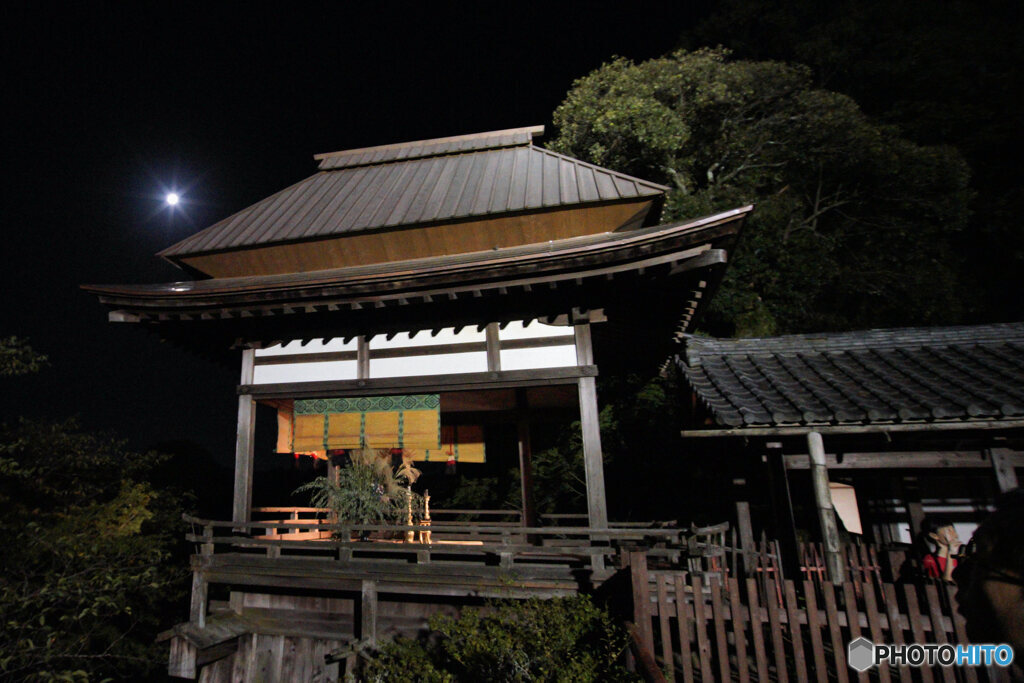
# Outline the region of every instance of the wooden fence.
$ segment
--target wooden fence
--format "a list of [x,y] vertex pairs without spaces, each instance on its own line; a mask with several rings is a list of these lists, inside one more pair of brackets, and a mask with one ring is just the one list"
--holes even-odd
[[847,643],[861,635],[876,643],[967,643],[963,619],[956,611],[955,588],[930,581],[921,585],[863,582],[859,594],[851,581],[837,587],[826,580],[784,580],[767,573],[746,579],[705,577],[698,573],[649,569],[644,553],[629,553],[629,565],[633,593],[636,640],[654,657],[667,679],[687,681],[822,681],[915,681],[972,682],[988,680],[983,669],[881,667],[863,675],[846,666]]

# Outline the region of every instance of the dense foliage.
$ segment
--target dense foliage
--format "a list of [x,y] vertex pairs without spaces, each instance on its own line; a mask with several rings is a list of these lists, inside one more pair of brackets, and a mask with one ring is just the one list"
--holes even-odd
[[952,148],[917,145],[869,119],[849,96],[812,87],[808,69],[784,63],[731,60],[725,50],[680,51],[639,64],[618,58],[577,81],[553,116],[560,135],[552,143],[553,149],[671,186],[663,220],[690,218],[751,203],[757,204],[715,303],[710,328],[717,333],[743,335],[951,322],[957,319],[960,301],[953,276],[958,258],[952,247],[968,216],[968,168]]
[[[123,443],[113,437],[84,433],[74,421],[50,422],[11,419],[0,428],[0,614],[3,620],[0,641],[0,678],[18,680],[140,679],[153,677],[163,668],[166,653],[153,642],[169,605],[183,602],[186,575],[183,569],[174,569],[168,561],[179,533],[180,498],[156,490],[146,480],[162,458],[129,452]],[[0,375],[23,374],[38,368],[40,360],[23,342],[0,341]]]
[[681,40],[685,46],[724,45],[740,58],[797,62],[809,65],[815,85],[851,95],[871,117],[898,128],[904,136],[920,144],[952,144],[970,164],[975,197],[969,226],[955,246],[964,258],[949,265],[962,284],[966,321],[1019,320],[1024,316],[1024,299],[1018,296],[1018,274],[1024,267],[1024,235],[1019,218],[1024,207],[1024,185],[1018,168],[1024,145],[1019,94],[1024,88],[1024,43],[1020,39],[1024,16],[1016,0],[840,0],[823,4],[814,0],[722,0],[714,4],[703,22],[685,29]]
[[487,610],[465,609],[460,617],[436,616],[429,621],[435,637],[426,641],[397,640],[384,646],[365,668],[365,680],[380,682],[414,680],[431,682],[478,681],[598,681],[633,680],[620,663],[627,644],[627,635],[613,623],[607,613],[597,607],[585,596],[569,598],[500,603]]

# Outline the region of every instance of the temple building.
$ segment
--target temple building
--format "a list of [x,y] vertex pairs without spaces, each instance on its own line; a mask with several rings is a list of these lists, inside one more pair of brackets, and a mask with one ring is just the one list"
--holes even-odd
[[[598,417],[597,373],[660,368],[701,314],[715,291],[751,206],[666,225],[659,222],[666,188],[535,146],[541,126],[319,154],[317,173],[159,252],[192,277],[172,284],[86,285],[108,309],[111,322],[141,326],[203,354],[232,354],[240,373],[236,390],[238,419],[231,520],[193,520],[196,548],[190,620],[170,631],[172,675],[203,680],[338,678],[344,657],[390,633],[416,633],[429,615],[484,598],[567,595],[599,584],[609,576],[620,544],[638,535],[608,521]],[[279,508],[278,519],[259,519],[252,506],[256,405],[270,406],[276,414],[277,450],[344,466],[344,455],[360,449],[387,450],[398,459],[470,463],[486,460],[489,425],[505,422],[515,436],[523,503],[517,527],[492,523],[434,525],[426,535],[405,527],[397,540],[340,520],[306,518],[304,510]],[[569,411],[580,419],[587,498],[587,517],[576,527],[541,526],[531,504],[531,422],[552,409]],[[665,531],[661,550],[671,554],[676,532]]]

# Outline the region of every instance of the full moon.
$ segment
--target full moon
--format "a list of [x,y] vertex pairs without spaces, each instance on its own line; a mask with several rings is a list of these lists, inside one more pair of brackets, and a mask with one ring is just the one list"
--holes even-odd
[[166,202],[169,206],[174,206],[178,204],[180,200],[180,196],[176,193],[168,193],[165,198]]

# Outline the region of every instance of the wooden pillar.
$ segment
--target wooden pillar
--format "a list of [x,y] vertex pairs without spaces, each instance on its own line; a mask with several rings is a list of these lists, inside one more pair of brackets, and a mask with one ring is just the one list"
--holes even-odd
[[991,448],[989,452],[994,473],[996,480],[998,491],[1002,493],[1018,488],[1019,484],[1012,458],[1012,450],[1005,448]]
[[750,577],[755,576],[757,548],[755,544],[750,515],[750,504],[746,501],[736,501],[737,524],[739,533],[740,546],[742,553],[745,576]]
[[[608,527],[606,497],[603,472],[603,462],[599,426],[599,414],[597,404],[596,381],[594,377],[581,377],[578,381],[581,426],[588,504],[588,521],[591,528],[603,529]],[[575,335],[578,366],[593,365],[593,354],[589,322],[575,325]]]
[[529,408],[527,394],[525,389],[519,387],[516,391],[518,449],[521,478],[522,504],[522,521],[524,527],[537,527],[537,520],[533,497],[532,468],[532,454],[530,434]]
[[501,370],[499,328],[498,323],[488,323],[485,329],[487,368],[489,372],[496,372]]
[[838,528],[830,492],[825,453],[821,433],[809,432],[807,436],[813,489],[822,535],[824,552],[830,580],[835,584],[843,584],[845,577],[845,573],[840,548]]
[[[238,401],[238,414],[236,440],[235,467],[232,522],[250,522],[253,476],[255,409],[255,402],[250,395],[240,395]],[[242,353],[241,374],[240,383],[244,385],[252,384],[254,375],[254,349],[244,349]]]
[[781,555],[780,561],[784,574],[791,577],[800,576],[799,546],[794,512],[787,468],[781,442],[767,442],[764,459],[767,464],[767,472],[777,538],[779,542]]
[[368,339],[363,336],[356,337],[357,347],[357,379],[366,379],[370,378],[370,356],[369,352]]
[[361,586],[361,606],[360,631],[359,638],[365,641],[372,647],[376,645],[377,639],[377,613],[378,609],[377,586],[377,581],[363,580]]
[[205,628],[208,597],[208,584],[202,572],[200,571],[194,571],[193,575],[192,590],[190,604],[190,622],[200,628]]

